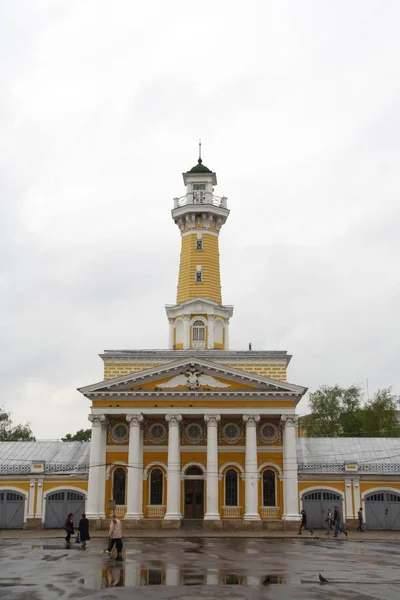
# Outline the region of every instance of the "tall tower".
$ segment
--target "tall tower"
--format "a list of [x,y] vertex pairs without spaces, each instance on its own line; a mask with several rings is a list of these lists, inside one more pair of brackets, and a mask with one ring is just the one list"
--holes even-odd
[[197,163],[191,170],[182,174],[187,193],[179,198],[174,198],[172,216],[181,233],[181,252],[176,304],[165,306],[169,323],[169,348],[179,350],[229,350],[229,320],[233,313],[233,306],[222,305],[219,256],[219,232],[229,215],[226,197],[214,196],[214,186],[218,184],[216,174],[202,164],[201,154]]

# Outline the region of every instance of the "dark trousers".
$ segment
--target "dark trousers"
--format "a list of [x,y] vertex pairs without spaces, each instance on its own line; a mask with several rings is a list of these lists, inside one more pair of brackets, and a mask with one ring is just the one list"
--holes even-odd
[[362,533],[363,529],[363,521],[364,520],[360,519],[358,521],[357,531],[361,531]]
[[71,535],[75,533],[74,532],[73,530],[66,530],[67,534],[65,538],[66,542],[69,543],[71,538]]
[[108,551],[111,552],[115,544],[116,548],[118,555],[119,555],[122,553],[123,545],[121,537],[116,539],[110,539],[109,542],[108,547]]
[[299,532],[300,536],[303,529],[310,532],[312,535],[313,531],[308,527],[306,523],[301,523],[300,525]]

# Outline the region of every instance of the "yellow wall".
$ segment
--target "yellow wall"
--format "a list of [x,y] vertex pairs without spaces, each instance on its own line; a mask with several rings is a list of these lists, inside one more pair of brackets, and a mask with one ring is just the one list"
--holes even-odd
[[[177,304],[199,297],[205,298],[220,304],[222,304],[220,274],[218,236],[203,231],[202,235],[203,249],[200,251],[196,250],[197,233],[183,235],[182,240],[177,295]],[[197,264],[202,266],[202,283],[197,283],[195,279],[196,269]]]

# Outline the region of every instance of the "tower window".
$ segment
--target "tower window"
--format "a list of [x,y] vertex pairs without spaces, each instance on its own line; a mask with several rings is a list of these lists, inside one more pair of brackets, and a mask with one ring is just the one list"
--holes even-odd
[[205,202],[206,194],[206,184],[197,183],[193,183],[193,203],[201,204]]
[[199,240],[196,240],[196,250],[203,250],[202,240],[201,239],[197,239]]
[[205,340],[205,326],[202,320],[195,320],[193,324],[193,330],[192,328],[193,336],[193,341],[196,342],[204,342]]
[[196,279],[195,277],[196,282],[202,282],[202,272],[200,271],[196,271]]

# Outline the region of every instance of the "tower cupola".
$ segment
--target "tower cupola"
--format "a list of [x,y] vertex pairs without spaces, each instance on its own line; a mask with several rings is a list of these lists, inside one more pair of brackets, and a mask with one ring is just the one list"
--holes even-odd
[[186,189],[186,194],[178,198],[174,198],[172,217],[181,232],[181,251],[176,304],[166,306],[170,327],[170,348],[178,349],[228,349],[229,339],[228,333],[229,321],[234,307],[222,305],[219,252],[219,232],[229,216],[226,197],[215,195],[214,188],[217,184],[216,174],[204,165],[200,156],[196,165],[182,175]]

